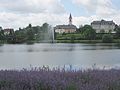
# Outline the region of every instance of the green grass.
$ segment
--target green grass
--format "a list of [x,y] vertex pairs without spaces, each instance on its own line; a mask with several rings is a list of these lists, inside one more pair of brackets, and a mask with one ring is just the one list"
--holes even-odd
[[[57,43],[103,43],[102,40],[73,40],[75,41],[67,40],[57,40]],[[112,43],[120,43],[120,39],[114,39]]]
[[102,43],[102,40],[75,40],[71,42],[71,40],[57,40],[57,43]]

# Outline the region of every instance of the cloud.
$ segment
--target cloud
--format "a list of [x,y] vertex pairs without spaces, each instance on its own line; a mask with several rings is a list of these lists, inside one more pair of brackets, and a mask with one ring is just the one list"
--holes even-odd
[[[68,24],[68,22],[69,14],[66,13],[65,6],[61,2],[61,0],[0,0],[0,26],[2,26],[4,28],[13,28],[17,29],[20,27],[22,28],[26,26],[30,23],[33,25],[42,25],[45,21],[53,26],[60,24]],[[74,16],[74,12],[72,15],[73,15],[73,24],[75,24],[77,26],[86,24],[90,24],[92,21],[97,20],[105,19],[106,20],[113,20],[117,23],[119,24],[120,22],[120,11],[118,11],[112,3],[111,0],[73,0],[74,5],[83,6],[88,12],[88,14],[89,15],[81,16]],[[94,13],[94,15],[89,14],[90,12]]]
[[88,12],[92,12],[99,16],[103,17],[107,17],[115,14],[119,11],[117,10],[116,10],[114,6],[111,1],[112,0],[73,0],[73,3],[78,5],[79,6],[83,5],[86,9]]
[[0,0],[0,26],[3,26],[5,28],[10,27],[14,27],[12,28],[18,29],[20,27],[24,27],[30,23],[32,23],[34,25],[40,25],[44,23],[45,22],[52,24],[50,25],[54,25],[58,24],[63,23],[65,22],[66,12],[66,11],[60,0]]
[[[19,14],[13,13],[3,12],[5,13],[0,13],[0,26],[3,26],[3,28],[13,28],[18,29],[20,27],[22,28],[27,26],[30,22],[33,26],[40,25],[41,25],[46,22],[53,26],[61,24],[68,24],[69,13],[68,15],[67,13],[62,15],[56,14],[52,13],[54,14],[46,13],[40,13],[26,14],[28,15],[24,14]],[[77,26],[78,28],[80,25],[89,24],[93,21],[96,20],[100,20],[104,18],[101,17],[96,15],[88,16],[74,16],[73,14],[73,24]],[[113,20],[117,23],[120,23],[120,14],[117,14],[115,15],[110,18],[105,18],[105,20]]]
[[59,13],[57,14],[61,13],[65,13],[65,11],[64,7],[60,2],[60,0],[0,0],[0,8],[1,8],[0,10],[3,11],[15,12],[20,13],[47,13],[45,12],[50,13]]
[[113,4],[112,4],[111,0],[98,0],[98,6],[96,10],[96,14],[100,16],[106,17],[110,16],[114,16],[113,15],[118,13],[118,10],[115,9]]
[[2,12],[4,13],[0,13],[0,26],[3,26],[3,28],[9,28],[11,27],[17,29],[20,27],[22,28],[26,26],[30,23],[33,25],[41,25],[46,22],[50,24],[51,25],[55,26],[57,24],[68,24],[68,15],[66,14],[60,15],[62,14],[43,13],[39,13],[35,14],[37,13],[23,14],[18,14],[14,13]]
[[[75,17],[75,21],[77,25],[78,23],[80,24],[84,23],[84,24],[88,23],[86,24],[91,24],[89,23],[95,20],[99,20],[103,19],[108,20],[112,20],[117,24],[119,24],[120,22],[120,9],[119,11],[113,3],[112,0],[72,0],[73,3],[78,6],[82,6],[83,7],[87,10],[88,14],[87,16],[79,17]],[[92,12],[92,16],[91,14]],[[93,14],[94,12],[94,16]]]
[[85,7],[89,12],[93,11],[96,7],[96,5],[97,1],[95,0],[73,0],[73,3],[79,5],[77,6],[81,6],[81,5]]

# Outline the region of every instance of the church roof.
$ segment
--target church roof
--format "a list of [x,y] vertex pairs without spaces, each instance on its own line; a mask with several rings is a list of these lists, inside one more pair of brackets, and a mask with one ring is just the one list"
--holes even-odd
[[69,20],[70,19],[72,19],[72,16],[70,12]]
[[74,25],[58,25],[54,28],[57,29],[75,29],[78,28]]

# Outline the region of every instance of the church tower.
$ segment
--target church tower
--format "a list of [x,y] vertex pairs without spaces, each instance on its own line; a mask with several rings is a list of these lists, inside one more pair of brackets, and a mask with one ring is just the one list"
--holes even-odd
[[69,21],[69,25],[72,25],[72,16],[70,12]]

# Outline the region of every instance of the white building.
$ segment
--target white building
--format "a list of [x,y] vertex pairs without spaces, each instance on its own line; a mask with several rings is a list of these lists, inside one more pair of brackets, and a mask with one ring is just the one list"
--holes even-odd
[[102,20],[100,21],[93,21],[91,24],[92,28],[96,30],[96,33],[115,33],[114,28],[115,30],[115,26],[116,24],[112,21],[108,21]]
[[69,24],[67,25],[58,25],[54,28],[56,33],[75,33],[77,28],[76,26],[72,24],[72,18],[71,13],[69,19]]

